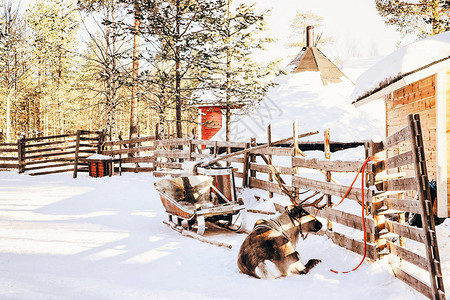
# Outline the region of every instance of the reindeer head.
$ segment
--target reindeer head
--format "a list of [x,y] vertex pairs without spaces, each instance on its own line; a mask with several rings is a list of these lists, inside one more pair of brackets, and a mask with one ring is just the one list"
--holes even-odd
[[322,227],[322,225],[320,221],[319,221],[312,215],[302,208],[302,206],[296,205],[291,205],[285,208],[288,214],[291,218],[292,219],[298,222],[301,229],[301,232],[315,232],[319,231]]

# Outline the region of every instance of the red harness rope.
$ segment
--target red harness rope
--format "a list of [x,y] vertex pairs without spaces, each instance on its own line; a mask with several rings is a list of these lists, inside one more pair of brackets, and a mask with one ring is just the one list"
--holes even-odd
[[[363,257],[360,262],[356,267],[349,271],[345,271],[341,272],[341,273],[345,274],[354,271],[360,267],[364,261],[366,256],[367,246],[366,228],[365,219],[365,215],[364,184],[364,175],[363,176],[362,174],[361,179],[362,201],[361,203],[362,207],[362,211],[361,216],[363,225],[364,237],[364,253]],[[373,157],[370,157],[365,160],[363,164],[352,183],[344,196],[338,204],[334,204],[331,206],[335,207],[340,205],[349,193],[357,179],[360,173],[364,174],[365,169],[366,166],[368,162],[374,159]],[[339,271],[334,270],[330,268],[330,271],[337,274]]]
[[[361,216],[363,225],[364,237],[364,254],[362,259],[358,265],[353,269],[349,271],[340,272],[346,274],[354,271],[360,267],[364,261],[366,256],[367,244],[366,230],[365,217],[365,210],[364,187],[364,176],[362,176],[361,186],[362,194],[362,211]],[[375,159],[373,158],[375,157],[368,157],[364,162],[347,191],[340,201],[336,204],[332,203],[332,207],[336,207],[339,206],[348,195],[357,179],[359,175],[360,174],[364,174],[365,168],[368,162]],[[339,273],[339,271],[334,270],[330,268],[330,271],[335,273]],[[316,217],[319,211],[319,208],[315,213],[314,217]],[[307,234],[305,238],[309,235]]]

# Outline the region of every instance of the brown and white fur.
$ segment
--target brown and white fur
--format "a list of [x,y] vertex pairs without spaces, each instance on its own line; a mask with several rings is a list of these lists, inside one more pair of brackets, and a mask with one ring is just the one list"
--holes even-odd
[[286,206],[286,211],[276,218],[268,220],[261,220],[257,221],[252,232],[247,237],[241,246],[238,257],[238,266],[242,273],[258,278],[268,279],[275,278],[292,274],[306,274],[316,265],[321,262],[319,259],[311,259],[304,265],[301,263],[299,254],[296,250],[296,246],[300,236],[307,232],[318,232],[323,225],[311,215],[299,206]]

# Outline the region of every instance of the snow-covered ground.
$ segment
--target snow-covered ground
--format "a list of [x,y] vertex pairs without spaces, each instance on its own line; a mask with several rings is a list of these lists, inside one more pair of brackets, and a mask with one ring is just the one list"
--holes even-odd
[[[307,275],[290,277],[267,281],[254,279],[240,273],[236,263],[238,250],[246,235],[208,229],[205,235],[209,238],[233,244],[233,249],[220,248],[181,236],[162,223],[167,217],[153,185],[156,179],[150,174],[131,174],[102,178],[91,178],[84,174],[79,174],[79,178],[73,179],[70,173],[35,177],[9,172],[0,172],[0,299],[168,299],[393,299],[426,299],[394,277],[389,262],[397,263],[389,257],[374,263],[365,263],[357,271],[347,274],[333,274],[329,269],[348,270],[359,264],[360,256],[335,245],[325,237],[311,235],[305,240],[299,242],[298,249],[304,262],[311,258],[318,258],[323,261]],[[450,292],[450,220],[437,227],[446,289]],[[243,195],[247,206],[262,209],[272,208],[270,201],[254,200],[254,191],[246,190]],[[249,214],[249,229],[258,218],[268,216]]]

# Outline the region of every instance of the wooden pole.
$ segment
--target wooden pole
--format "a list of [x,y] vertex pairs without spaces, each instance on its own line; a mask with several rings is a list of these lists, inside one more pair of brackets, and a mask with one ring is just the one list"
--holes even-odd
[[[324,133],[324,153],[325,159],[331,159],[330,142],[330,129],[328,128]],[[327,194],[326,197],[327,206],[332,209],[332,198],[330,194]],[[326,182],[331,182],[332,176],[330,171],[326,171],[325,174],[326,178]],[[327,227],[328,231],[332,231],[333,230],[331,221],[327,220]]]
[[[300,154],[299,144],[298,137],[298,123],[297,118],[293,124],[293,130],[294,148],[293,157],[295,157]],[[299,189],[295,187],[294,191],[294,195],[295,201],[299,202],[298,201]],[[298,167],[294,167],[294,171],[292,176],[299,174],[299,169]],[[292,163],[292,158],[291,160],[291,165]]]
[[[268,143],[263,145],[257,146],[249,148],[243,150],[228,154],[222,155],[214,159],[209,161],[202,164],[202,168],[203,167],[207,166],[224,159],[242,154],[247,153],[245,152],[250,152],[268,147]],[[272,142],[272,145],[276,145],[281,144],[292,141],[294,137],[291,137],[284,139],[276,141],[277,142]],[[311,132],[303,134],[298,135],[298,138],[301,138],[313,135],[318,133],[318,131],[314,131],[316,132]]]
[[[245,152],[244,155],[243,175],[243,177],[242,187],[248,187],[248,183],[249,181],[248,177],[249,161],[249,152]],[[246,149],[250,148],[250,144],[248,143],[247,142],[245,147]]]
[[[254,154],[250,154],[250,162],[249,166],[252,163],[256,163],[256,155]],[[255,178],[256,176],[256,171],[254,170],[250,170],[250,177],[251,177]],[[251,138],[251,146],[256,145],[256,138]],[[250,167],[249,169],[251,169]]]
[[[268,146],[270,147],[272,146],[271,133],[271,125],[269,124],[267,128],[267,136]],[[273,175],[271,171],[269,174],[269,181],[272,182],[273,182]],[[273,198],[273,192],[269,192],[269,198]],[[273,156],[269,154],[268,157],[269,161],[271,161],[272,157]]]
[[25,168],[25,136],[21,136],[18,140],[17,142],[18,146],[18,169],[19,173],[23,173]]
[[73,178],[77,178],[78,167],[79,151],[80,142],[81,134],[81,130],[77,130],[76,143],[75,155],[74,162]]

